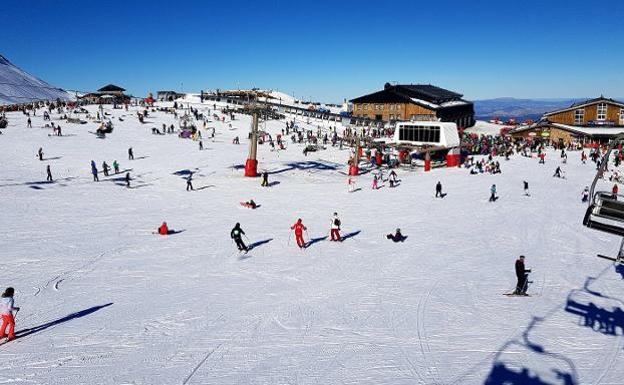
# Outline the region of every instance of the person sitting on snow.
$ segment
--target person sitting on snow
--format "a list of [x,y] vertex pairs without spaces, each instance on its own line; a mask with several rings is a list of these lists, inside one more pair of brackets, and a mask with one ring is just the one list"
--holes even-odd
[[403,236],[400,229],[398,227],[395,232],[395,234],[388,234],[387,233],[386,238],[391,240],[395,242],[402,242],[408,237]]
[[257,204],[252,199],[244,203],[243,206],[253,209],[257,208]]
[[171,232],[170,231],[166,222],[163,222],[161,226],[158,229],[158,234],[163,235],[167,235]]

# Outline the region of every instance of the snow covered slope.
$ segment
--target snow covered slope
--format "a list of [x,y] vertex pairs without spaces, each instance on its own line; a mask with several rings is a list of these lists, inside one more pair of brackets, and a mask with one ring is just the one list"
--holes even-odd
[[71,95],[59,88],[51,85],[23,71],[14,65],[0,54],[0,105],[16,104],[27,103],[35,101],[54,100],[58,99],[65,100],[71,99]]
[[[581,165],[579,152],[570,152],[565,180],[551,177],[559,158],[549,151],[545,166],[522,156],[501,161],[502,175],[469,175],[465,169],[436,169],[429,173],[399,170],[400,187],[371,190],[371,173],[356,178],[360,191],[348,194],[345,162],[350,150],[333,148],[303,156],[303,146],[287,142],[287,150],[275,152],[266,144],[259,146],[259,168],[270,171],[271,188],[260,188],[260,180],[241,177],[247,150],[248,117],[237,115],[234,121],[208,123],[217,130],[214,142],[204,130],[204,151],[198,151],[198,143],[171,135],[153,135],[150,128],[179,123],[172,115],[154,111],[141,125],[134,111],[108,110],[116,127],[104,140],[90,133],[98,124],[71,125],[61,122],[65,137],[52,137],[38,113],[29,129],[21,113],[9,113],[9,126],[0,137],[0,208],[3,233],[0,239],[0,287],[15,286],[19,339],[0,346],[0,384],[591,384],[620,384],[624,374],[623,329],[624,271],[593,255],[615,253],[620,240],[585,228],[580,224],[585,208],[579,196],[595,173],[593,164]],[[514,262],[519,254],[526,254],[533,281],[527,298],[504,297],[515,285]],[[92,180],[88,162],[116,161],[132,175],[132,189],[124,187],[123,174]],[[239,221],[255,248],[244,256],[236,252],[228,232]],[[302,217],[313,244],[305,251],[297,250],[289,226]],[[328,242],[330,216],[336,210],[342,218],[343,243]],[[151,234],[163,220],[182,233],[166,237]],[[391,243],[384,236],[399,226],[408,239],[403,243]],[[194,192],[185,192],[185,174],[194,170]],[[264,129],[275,134],[285,127],[284,122],[269,122]],[[495,182],[501,199],[489,204],[489,187]],[[434,199],[436,181],[441,181],[448,196]],[[255,210],[242,208],[239,203],[252,198],[261,206]],[[45,165],[50,164],[55,183],[45,183]],[[522,180],[530,182],[531,198],[523,195]],[[46,160],[41,163],[34,154],[42,146]],[[133,146],[135,161],[127,160],[127,148]],[[241,137],[241,145],[231,144],[235,136]]]

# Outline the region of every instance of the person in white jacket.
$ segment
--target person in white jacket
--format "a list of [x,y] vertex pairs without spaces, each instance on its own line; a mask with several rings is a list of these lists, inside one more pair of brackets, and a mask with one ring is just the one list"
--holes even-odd
[[340,230],[341,221],[340,220],[336,211],[331,219],[331,229],[330,233],[331,237],[331,241],[341,241]]
[[[10,287],[5,290],[0,299],[0,312],[2,319],[2,325],[0,331],[0,338],[8,337],[9,342],[15,338],[15,322],[14,318],[13,311],[19,311],[20,308],[14,306],[14,288]],[[8,327],[8,335],[5,333]]]

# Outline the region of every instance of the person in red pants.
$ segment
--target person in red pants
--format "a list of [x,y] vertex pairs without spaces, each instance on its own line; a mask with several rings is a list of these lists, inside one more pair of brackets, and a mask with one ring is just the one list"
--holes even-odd
[[15,339],[15,322],[14,318],[13,311],[18,311],[21,309],[18,307],[14,307],[14,288],[10,287],[5,290],[0,299],[0,311],[2,319],[2,323],[0,331],[0,338],[4,338],[7,337],[6,331],[8,327],[8,341]]
[[341,221],[340,220],[337,213],[335,212],[332,217],[330,227],[331,225],[330,237],[331,235],[331,241],[341,241],[340,230]]
[[302,249],[305,248],[305,242],[303,236],[303,231],[308,229],[303,225],[301,217],[299,218],[296,223],[292,226],[291,227],[295,232],[296,241],[298,246]]

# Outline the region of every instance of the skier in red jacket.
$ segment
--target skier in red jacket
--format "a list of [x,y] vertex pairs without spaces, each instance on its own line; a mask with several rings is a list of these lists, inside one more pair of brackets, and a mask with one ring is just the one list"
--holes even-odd
[[305,242],[303,236],[303,231],[308,229],[303,225],[301,217],[299,218],[296,223],[292,226],[291,227],[295,232],[296,241],[298,246],[303,249],[304,247],[305,249]]

